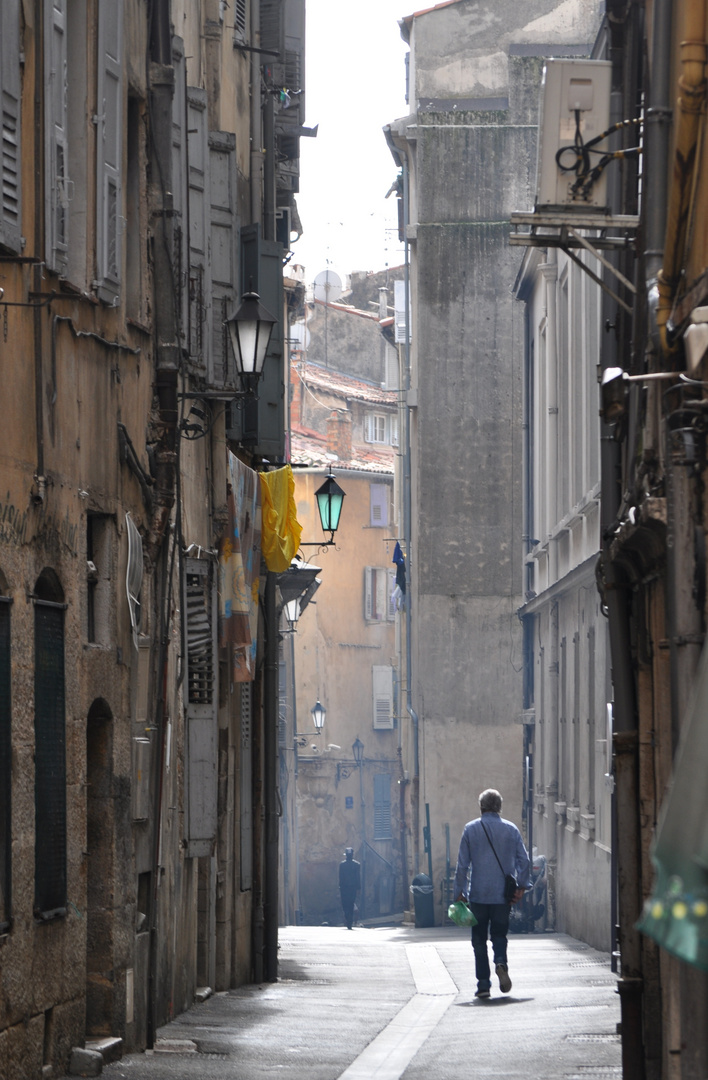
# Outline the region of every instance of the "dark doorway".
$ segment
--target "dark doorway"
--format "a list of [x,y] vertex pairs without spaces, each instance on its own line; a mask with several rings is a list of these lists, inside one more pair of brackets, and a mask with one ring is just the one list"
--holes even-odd
[[115,1005],[114,938],[114,813],[112,752],[113,748],[113,718],[110,708],[103,699],[97,699],[90,708],[87,719],[86,774],[87,808],[87,930],[86,1031],[88,1035],[110,1035]]

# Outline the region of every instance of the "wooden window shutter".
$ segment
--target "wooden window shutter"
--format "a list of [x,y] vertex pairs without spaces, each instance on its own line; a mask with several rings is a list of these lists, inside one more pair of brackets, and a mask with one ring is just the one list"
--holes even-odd
[[279,661],[279,681],[278,688],[279,692],[278,733],[278,741],[281,748],[287,747],[287,722],[288,702],[287,685],[288,687],[287,674],[287,664],[283,661]]
[[387,615],[386,617],[388,621],[395,621],[396,609],[395,601],[393,595],[396,585],[396,569],[387,569],[387,602],[386,609]]
[[0,931],[7,928],[11,915],[11,796],[12,788],[11,743],[11,601],[7,597],[0,597]]
[[374,418],[373,414],[367,413],[364,417],[364,441],[371,444],[374,440]]
[[100,299],[116,306],[120,297],[122,252],[121,240],[124,221],[122,210],[123,70],[123,0],[99,0],[98,17],[97,109],[96,114],[97,154],[97,189],[96,196],[97,218],[97,293]]
[[180,324],[180,344],[186,348],[189,323],[189,234],[187,156],[187,99],[186,66],[183,40],[175,36],[172,40],[172,57],[175,76],[174,94],[172,105],[172,183],[174,218],[175,280],[178,299],[178,312]]
[[389,494],[389,489],[388,485],[378,484],[370,484],[370,524],[372,527],[388,525]]
[[367,621],[371,621],[374,617],[374,591],[375,573],[374,568],[370,567],[365,567],[364,598],[364,616]]
[[259,383],[257,400],[246,403],[243,409],[232,409],[227,432],[228,438],[238,442],[247,442],[255,454],[282,457],[285,452],[285,420],[284,397],[285,392],[283,334],[283,246],[275,241],[264,241],[261,237],[259,224],[254,224],[240,228],[241,280],[243,290],[252,289],[258,293],[264,306],[276,319],[265,360],[263,374]]
[[[394,340],[396,344],[405,344],[406,338],[406,290],[404,281],[394,281]],[[411,315],[410,292],[409,292],[408,314],[410,319]],[[410,343],[411,338],[410,325],[408,331],[408,339]]]
[[240,887],[242,891],[251,890],[253,881],[253,821],[252,798],[252,682],[241,683],[241,736],[240,759]]
[[21,224],[21,134],[20,111],[20,0],[0,0],[0,15],[2,30],[0,34],[0,95],[2,115],[2,182],[0,208],[0,244],[19,254],[22,249]]
[[375,572],[375,578],[374,617],[378,620],[384,620],[387,616],[389,598],[387,592],[388,579],[387,570],[383,568],[377,568]]
[[46,262],[49,269],[61,275],[65,272],[68,258],[68,185],[67,88],[67,0],[48,0],[45,9],[45,158]]
[[34,676],[35,738],[35,885],[34,908],[35,917],[45,919],[66,913],[66,766],[64,640],[64,605],[34,600],[34,616],[35,672]]
[[373,778],[374,782],[374,840],[384,840],[392,838],[391,804],[391,774],[375,774]]
[[189,353],[191,361],[198,371],[205,372],[209,349],[211,304],[210,300],[211,284],[209,279],[207,198],[208,194],[208,147],[206,99],[206,91],[198,88],[187,87],[187,102],[189,217]]
[[239,42],[245,42],[246,38],[247,22],[247,4],[246,0],[235,0],[234,11],[234,39]]
[[212,132],[209,136],[209,157],[211,254],[212,312],[212,335],[208,371],[209,383],[216,388],[236,387],[235,363],[228,331],[224,323],[235,307],[237,279],[236,260],[236,234],[234,209],[236,205],[236,180],[235,137],[232,133]]
[[393,670],[391,666],[374,666],[372,670],[373,676],[373,728],[379,730],[387,730],[394,728],[393,707]]
[[187,853],[190,857],[211,855],[217,827],[217,754],[218,750],[217,713],[218,694],[216,664],[216,597],[213,568],[210,560],[186,558],[184,564],[183,618],[185,675],[184,684],[186,723],[186,813],[185,830],[187,842]]

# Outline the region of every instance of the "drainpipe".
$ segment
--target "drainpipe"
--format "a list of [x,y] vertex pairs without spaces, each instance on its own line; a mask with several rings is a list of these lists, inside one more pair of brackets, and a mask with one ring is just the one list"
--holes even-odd
[[[413,818],[412,826],[414,869],[416,876],[419,871],[420,850],[419,827],[420,774],[419,763],[419,717],[412,704],[413,694],[412,625],[411,563],[412,551],[412,488],[411,420],[409,398],[411,388],[410,309],[410,255],[407,233],[404,231],[404,245],[405,379],[406,406],[405,411],[405,442],[403,487],[404,491],[404,535],[407,539],[406,580],[406,650],[407,710],[412,722],[413,748],[414,763],[412,795],[411,799]],[[407,157],[402,157],[404,197],[404,230],[409,225],[410,211],[409,169]]]
[[546,395],[547,409],[546,432],[546,460],[551,469],[551,483],[546,485],[546,491],[553,493],[546,495],[544,522],[546,535],[550,534],[558,518],[556,501],[559,477],[558,446],[558,374],[556,302],[557,262],[557,253],[555,249],[549,249],[546,263],[540,264],[539,269],[543,274],[545,286],[546,332]]
[[[250,137],[251,141],[250,166],[250,193],[251,211],[250,220],[254,223],[261,220],[263,193],[263,149],[261,99],[261,67],[258,52],[251,52],[250,57],[251,111]],[[260,48],[260,0],[251,0],[250,11],[251,44],[256,48]]]
[[[617,941],[621,967],[618,983],[622,1022],[622,1059],[624,1080],[643,1080],[645,1055],[642,1035],[643,982],[641,941],[635,925],[641,906],[641,836],[639,816],[638,717],[630,632],[629,583],[621,567],[612,558],[612,544],[621,502],[622,468],[621,445],[613,437],[613,427],[601,422],[601,567],[605,610],[608,617],[613,689],[613,772],[614,776],[611,884],[613,891],[612,911],[617,911],[617,927],[612,930],[613,960]],[[602,338],[600,359],[603,370],[617,364],[620,351],[627,348],[631,332],[614,301],[603,294],[601,310],[605,332]],[[614,24],[611,56],[613,63],[610,123],[625,119],[625,96],[623,92],[624,51],[621,24]],[[610,172],[608,196],[612,208],[623,210],[620,176],[616,170]],[[666,113],[663,108],[652,115],[655,142],[665,134]],[[656,91],[663,96],[660,83]]]
[[264,728],[263,746],[264,768],[265,834],[264,932],[264,979],[269,982],[277,982],[278,968],[278,906],[279,892],[278,869],[279,833],[278,790],[278,684],[279,680],[278,629],[278,609],[276,599],[276,574],[268,570],[264,593],[265,627],[264,693],[263,704]]
[[685,39],[680,44],[682,72],[679,82],[679,95],[676,105],[676,130],[672,180],[667,215],[663,265],[658,277],[659,302],[657,312],[657,326],[664,356],[676,350],[668,342],[666,324],[670,313],[685,260],[687,234],[691,218],[691,211],[694,195],[694,177],[698,160],[698,144],[706,95],[705,67],[707,54],[706,35],[706,16],[704,3],[694,0],[685,5]]

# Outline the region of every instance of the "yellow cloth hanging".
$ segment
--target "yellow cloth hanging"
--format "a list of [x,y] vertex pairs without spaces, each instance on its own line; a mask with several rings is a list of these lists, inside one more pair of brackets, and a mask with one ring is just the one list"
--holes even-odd
[[291,466],[287,465],[283,468],[270,472],[260,473],[262,500],[262,535],[261,539],[263,556],[268,570],[277,573],[287,570],[299,547],[302,529],[297,519],[297,511],[294,496],[294,479]]

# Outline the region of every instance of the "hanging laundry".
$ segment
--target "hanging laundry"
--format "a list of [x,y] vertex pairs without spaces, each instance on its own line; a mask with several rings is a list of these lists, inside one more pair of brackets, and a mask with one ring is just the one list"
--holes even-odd
[[402,610],[405,606],[406,582],[406,572],[405,557],[397,540],[394,550],[392,561],[397,567],[396,571],[395,586],[391,595],[391,600],[396,610]]
[[259,585],[261,554],[261,489],[257,473],[229,452],[227,494],[228,528],[219,545],[219,590],[218,603],[220,644],[232,644],[234,657],[233,676],[236,682],[254,680],[256,663]]
[[299,547],[302,529],[297,519],[297,510],[294,495],[295,486],[291,465],[274,471],[260,474],[262,501],[262,546],[263,554],[268,570],[279,573],[287,570]]

